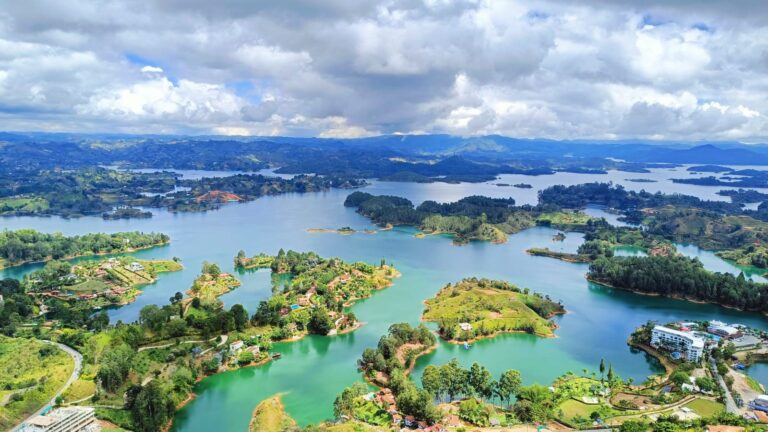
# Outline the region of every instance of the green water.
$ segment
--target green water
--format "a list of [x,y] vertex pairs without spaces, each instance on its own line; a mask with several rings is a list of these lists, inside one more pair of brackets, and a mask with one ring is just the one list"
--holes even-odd
[[[522,334],[507,335],[476,343],[469,349],[441,342],[437,350],[419,360],[414,375],[417,380],[426,364],[446,362],[456,356],[465,367],[476,361],[484,364],[496,375],[508,368],[520,369],[526,383],[545,383],[568,371],[595,370],[603,357],[620,376],[640,381],[660,369],[654,360],[642,353],[630,351],[625,342],[632,329],[648,320],[717,319],[767,328],[762,317],[708,305],[637,295],[592,284],[583,278],[588,266],[526,255],[525,249],[536,246],[574,252],[583,239],[579,234],[569,232],[564,242],[553,242],[554,229],[534,228],[509,237],[508,244],[496,245],[478,242],[459,247],[444,237],[414,238],[412,229],[399,228],[391,231],[347,236],[307,233],[306,228],[351,226],[358,229],[373,227],[367,220],[341,205],[349,191],[333,191],[324,193],[283,195],[263,198],[249,203],[228,205],[216,212],[175,215],[157,210],[153,219],[109,222],[96,218],[65,220],[57,218],[9,218],[0,220],[1,227],[12,229],[25,227],[71,234],[99,231],[143,230],[165,232],[173,238],[170,246],[139,252],[145,258],[180,256],[186,267],[184,271],[163,275],[156,284],[147,286],[134,304],[109,311],[112,321],[134,321],[143,305],[166,302],[173,293],[187,290],[204,260],[218,262],[225,271],[232,271],[232,259],[238,251],[276,253],[279,248],[315,251],[322,255],[377,263],[382,257],[395,264],[403,275],[393,286],[354,306],[354,313],[367,324],[351,334],[333,337],[309,337],[294,343],[276,344],[274,349],[284,354],[282,359],[258,368],[249,368],[208,377],[197,386],[198,397],[177,414],[174,431],[245,431],[255,404],[267,397],[281,392],[288,412],[302,425],[328,419],[332,414],[332,400],[344,387],[361,378],[354,365],[365,347],[372,347],[392,323],[404,321],[418,324],[423,300],[434,295],[445,284],[470,276],[500,278],[547,294],[564,303],[569,313],[556,319],[560,326],[556,338],[544,339]],[[419,202],[425,199],[449,201],[473,194],[512,196],[522,202],[530,202],[530,190],[498,187],[492,184],[467,185],[373,183],[367,191],[405,196]],[[268,271],[239,273],[243,286],[222,297],[227,306],[240,302],[252,313],[259,301],[270,297],[272,281]],[[629,178],[637,175],[614,173],[608,176],[565,175],[512,179],[505,182],[536,182],[536,189],[550,184]],[[741,271],[710,253],[686,246],[682,252],[699,257],[708,267],[720,271]],[[40,266],[34,265],[7,270],[2,276],[20,276]],[[692,188],[685,193],[701,191],[700,187],[678,185]],[[707,197],[715,190],[703,189]]]

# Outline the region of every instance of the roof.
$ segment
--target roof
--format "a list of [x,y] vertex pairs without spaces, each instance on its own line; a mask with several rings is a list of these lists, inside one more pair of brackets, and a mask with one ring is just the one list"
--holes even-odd
[[745,430],[745,428],[743,427],[738,426],[720,425],[711,425],[707,427],[708,432],[740,432]]
[[761,339],[752,335],[746,335],[733,340],[731,341],[736,347],[756,345],[761,343]]
[[27,424],[28,424],[36,426],[43,426],[41,427],[49,426],[53,424],[58,420],[54,418],[46,416],[36,416],[28,421]]
[[653,331],[657,331],[669,334],[674,335],[688,339],[693,347],[704,347],[704,340],[690,333],[677,330],[667,327],[658,325],[654,327]]

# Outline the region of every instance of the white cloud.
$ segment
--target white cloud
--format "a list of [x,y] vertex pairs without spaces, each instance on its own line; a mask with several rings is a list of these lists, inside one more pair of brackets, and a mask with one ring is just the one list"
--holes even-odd
[[660,1],[592,0],[577,3],[560,0],[373,1],[359,2],[329,0],[321,6],[306,0],[247,2],[224,0],[215,5],[199,0],[136,3],[119,0],[97,7],[85,0],[73,0],[65,7],[43,0],[32,0],[3,7],[0,21],[0,129],[104,130],[188,132],[264,135],[366,136],[374,133],[445,132],[467,135],[498,133],[517,136],[564,138],[638,138],[768,140],[768,54],[768,8],[754,8],[754,0],[734,0],[726,5]]

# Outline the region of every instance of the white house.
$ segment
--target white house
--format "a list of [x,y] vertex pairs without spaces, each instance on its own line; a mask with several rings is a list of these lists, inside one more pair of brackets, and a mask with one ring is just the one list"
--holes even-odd
[[20,430],[22,432],[75,432],[100,430],[96,421],[95,414],[95,409],[91,407],[67,407],[55,409],[47,414],[34,417],[23,424]]
[[244,346],[244,342],[241,340],[237,340],[239,341],[232,342],[229,346],[229,350],[231,354],[235,354],[241,350]]
[[459,323],[459,326],[462,331],[470,331],[472,330],[472,326],[471,324],[466,322],[461,322],[463,323]]
[[128,269],[135,272],[142,271],[144,270],[144,266],[137,262],[133,262],[128,266],[127,267]]
[[704,340],[690,333],[677,330],[662,326],[655,326],[652,331],[651,336],[651,346],[655,348],[665,348],[672,351],[678,351],[686,356],[687,360],[695,363],[700,361],[703,355],[704,345]]

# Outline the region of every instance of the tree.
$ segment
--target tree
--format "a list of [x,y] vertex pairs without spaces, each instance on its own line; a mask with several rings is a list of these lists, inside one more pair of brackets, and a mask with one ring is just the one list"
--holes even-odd
[[512,395],[516,395],[518,392],[522,383],[522,379],[519,371],[510,369],[502,373],[496,385],[494,390],[496,394],[502,402],[509,402]]
[[527,387],[521,387],[517,395],[518,399],[514,407],[515,413],[521,421],[528,422],[547,422],[553,415],[553,395],[548,388],[540,385],[532,385]]
[[599,366],[599,371],[601,375],[601,383],[604,379],[605,367],[605,363],[604,359],[601,358]]
[[628,420],[623,422],[619,428],[619,432],[644,432],[648,430],[649,426],[646,422],[634,420]]
[[140,310],[139,317],[139,322],[148,328],[154,331],[159,331],[168,319],[168,314],[162,309],[156,305],[147,305]]
[[157,431],[162,429],[173,415],[175,407],[170,392],[163,388],[163,384],[157,379],[151,381],[140,390],[136,397],[131,410],[134,427],[137,431],[144,432]]
[[678,371],[673,372],[670,377],[670,381],[671,381],[678,386],[683,386],[681,385],[689,382],[689,375],[685,372],[680,370],[676,370]]
[[351,418],[353,414],[354,402],[355,399],[367,393],[369,389],[368,386],[360,382],[356,382],[351,386],[344,389],[340,395],[336,397],[333,404],[334,408],[334,415],[336,419],[340,419],[345,416]]
[[443,391],[443,383],[440,370],[437,366],[429,365],[424,370],[421,380],[423,388],[431,394],[434,398],[439,399]]
[[469,385],[474,393],[484,399],[489,399],[493,394],[493,387],[492,389],[493,380],[492,376],[486,368],[476,363],[473,363],[469,371],[468,379],[469,381]]
[[607,377],[608,379],[609,385],[610,387],[613,383],[615,377],[614,374],[612,367],[612,364],[610,364],[608,370]]
[[475,398],[469,398],[459,403],[458,415],[461,419],[478,426],[485,427],[489,426],[489,413],[487,408]]
[[308,329],[311,333],[323,335],[327,335],[333,327],[333,322],[330,317],[327,310],[321,306],[313,309],[310,320],[308,324]]
[[450,401],[454,401],[455,397],[466,392],[468,385],[466,374],[467,372],[461,368],[457,360],[455,358],[439,368],[446,393]]
[[234,319],[235,324],[235,328],[239,331],[244,330],[248,323],[249,319],[248,313],[243,306],[239,304],[235,304],[229,309]]

